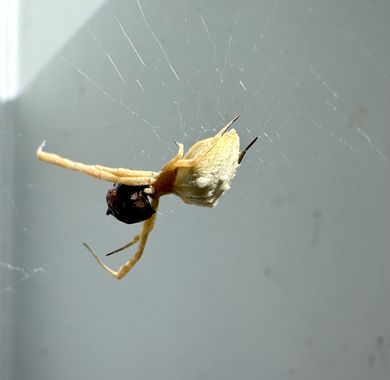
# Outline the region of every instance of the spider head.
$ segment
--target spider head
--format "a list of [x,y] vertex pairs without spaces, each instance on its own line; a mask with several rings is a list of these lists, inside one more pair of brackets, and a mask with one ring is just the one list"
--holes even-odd
[[106,199],[108,207],[106,215],[112,215],[118,220],[127,224],[131,224],[141,222],[150,218],[155,212],[155,211],[151,205],[151,197],[145,190],[150,188],[147,186],[131,186],[120,184],[114,184],[113,188],[109,189],[106,196]]

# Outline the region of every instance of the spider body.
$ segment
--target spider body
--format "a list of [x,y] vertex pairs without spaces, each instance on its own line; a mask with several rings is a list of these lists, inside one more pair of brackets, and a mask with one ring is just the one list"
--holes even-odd
[[38,148],[37,155],[38,159],[64,168],[76,171],[107,181],[118,184],[109,190],[106,197],[108,206],[107,214],[111,214],[119,220],[128,224],[143,222],[143,226],[140,233],[136,235],[130,242],[107,255],[121,251],[133,245],[138,244],[135,254],[116,271],[104,263],[86,243],[83,243],[101,266],[117,279],[123,278],[132,268],[143,254],[149,234],[154,226],[160,197],[172,193],[180,197],[185,203],[208,207],[215,207],[222,194],[230,188],[230,184],[246,152],[256,142],[256,137],[244,150],[240,151],[238,134],[234,129],[228,130],[239,117],[238,115],[214,136],[199,141],[189,148],[188,152],[184,155],[183,144],[178,144],[178,153],[164,165],[160,172],[134,170],[122,168],[112,168],[100,165],[88,165],[70,160],[53,153],[43,151],[44,143]]
[[150,195],[144,191],[149,187],[145,186],[131,186],[120,184],[115,184],[112,188],[108,190],[106,197],[108,208],[105,215],[112,215],[121,222],[128,224],[138,223],[149,219],[155,211],[152,207]]

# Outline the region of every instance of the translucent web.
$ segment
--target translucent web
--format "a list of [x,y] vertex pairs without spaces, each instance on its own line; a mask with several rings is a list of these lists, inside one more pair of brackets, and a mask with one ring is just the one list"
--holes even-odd
[[[74,145],[93,145],[101,136],[112,136],[111,132],[126,119],[132,138],[142,129],[142,138],[147,140],[123,144],[122,151],[130,153],[121,165],[133,160],[135,165],[140,157],[150,161],[151,170],[157,170],[175,150],[173,139],[189,144],[213,133],[237,113],[241,115],[238,128],[244,145],[258,135],[260,139],[246,158],[248,178],[249,196],[258,190],[262,183],[271,180],[277,171],[309,161],[313,164],[342,155],[352,156],[361,161],[378,160],[388,165],[388,157],[377,132],[369,125],[365,108],[354,109],[350,99],[351,91],[338,77],[337,61],[328,66],[314,55],[321,55],[322,36],[316,32],[315,25],[320,23],[325,31],[325,42],[334,41],[341,53],[346,52],[371,75],[371,81],[389,88],[388,68],[360,37],[353,24],[344,24],[336,8],[316,2],[309,6],[303,1],[293,10],[289,2],[277,0],[268,1],[249,9],[235,7],[230,15],[222,14],[218,5],[196,6],[189,1],[179,2],[172,8],[156,9],[153,4],[137,0],[131,3],[115,1],[108,2],[59,55],[53,65],[67,74],[78,86],[94,93],[95,106],[86,103],[78,91],[69,86],[61,95],[68,100],[67,120]],[[17,274],[18,282],[24,282],[45,272],[41,265],[29,267],[9,263],[0,257],[1,271],[11,271]],[[290,33],[285,29],[286,15],[291,10],[295,18],[304,20],[305,27],[313,33],[311,39],[298,28]],[[102,108],[107,115],[89,119],[90,129],[77,128],[90,107]],[[42,183],[31,181],[25,185],[36,197],[43,188],[56,188],[63,180]],[[3,182],[0,190],[16,216],[20,211],[8,186]],[[50,222],[50,218],[37,216],[35,222],[24,226],[36,240],[37,228]],[[98,207],[90,205],[54,216],[59,219],[95,211]],[[97,154],[104,151],[107,157],[113,147],[107,141],[96,143]],[[324,13],[343,26],[338,30],[322,21]],[[1,285],[0,291],[8,291],[16,285],[13,281]],[[295,143],[309,141],[305,150],[297,149]],[[0,234],[0,240],[10,243],[10,235]],[[78,53],[85,48],[88,58]],[[305,44],[312,47],[305,50]]]

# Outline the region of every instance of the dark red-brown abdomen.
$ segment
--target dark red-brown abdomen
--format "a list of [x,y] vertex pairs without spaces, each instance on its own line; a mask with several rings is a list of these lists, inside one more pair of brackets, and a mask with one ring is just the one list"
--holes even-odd
[[131,224],[144,221],[150,218],[155,212],[151,205],[151,196],[143,191],[149,186],[131,186],[119,184],[115,184],[114,187],[108,190],[106,197],[108,208],[106,214],[108,215],[112,215],[118,220],[127,224]]

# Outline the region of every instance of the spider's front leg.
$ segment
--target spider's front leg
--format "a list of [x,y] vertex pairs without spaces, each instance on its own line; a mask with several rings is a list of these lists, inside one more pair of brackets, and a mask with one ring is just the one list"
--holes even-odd
[[[96,260],[100,266],[113,276],[118,279],[122,279],[134,266],[138,262],[142,255],[144,251],[149,234],[152,230],[154,226],[157,214],[157,212],[144,222],[144,223],[140,234],[135,236],[133,240],[129,243],[122,247],[110,253],[114,253],[124,249],[138,242],[137,250],[131,259],[124,264],[116,271],[103,262],[89,246],[84,242],[85,247],[89,250]],[[154,199],[152,202],[152,207],[157,211],[158,203],[158,199]]]
[[45,152],[43,149],[45,145],[45,140],[38,149],[36,153],[38,158],[42,161],[61,167],[79,172],[93,177],[114,183],[118,183],[131,186],[153,185],[154,182],[158,175],[158,173],[151,171],[146,171],[134,170],[123,168],[113,168],[100,165],[90,165],[79,162],[76,162],[53,153]]

